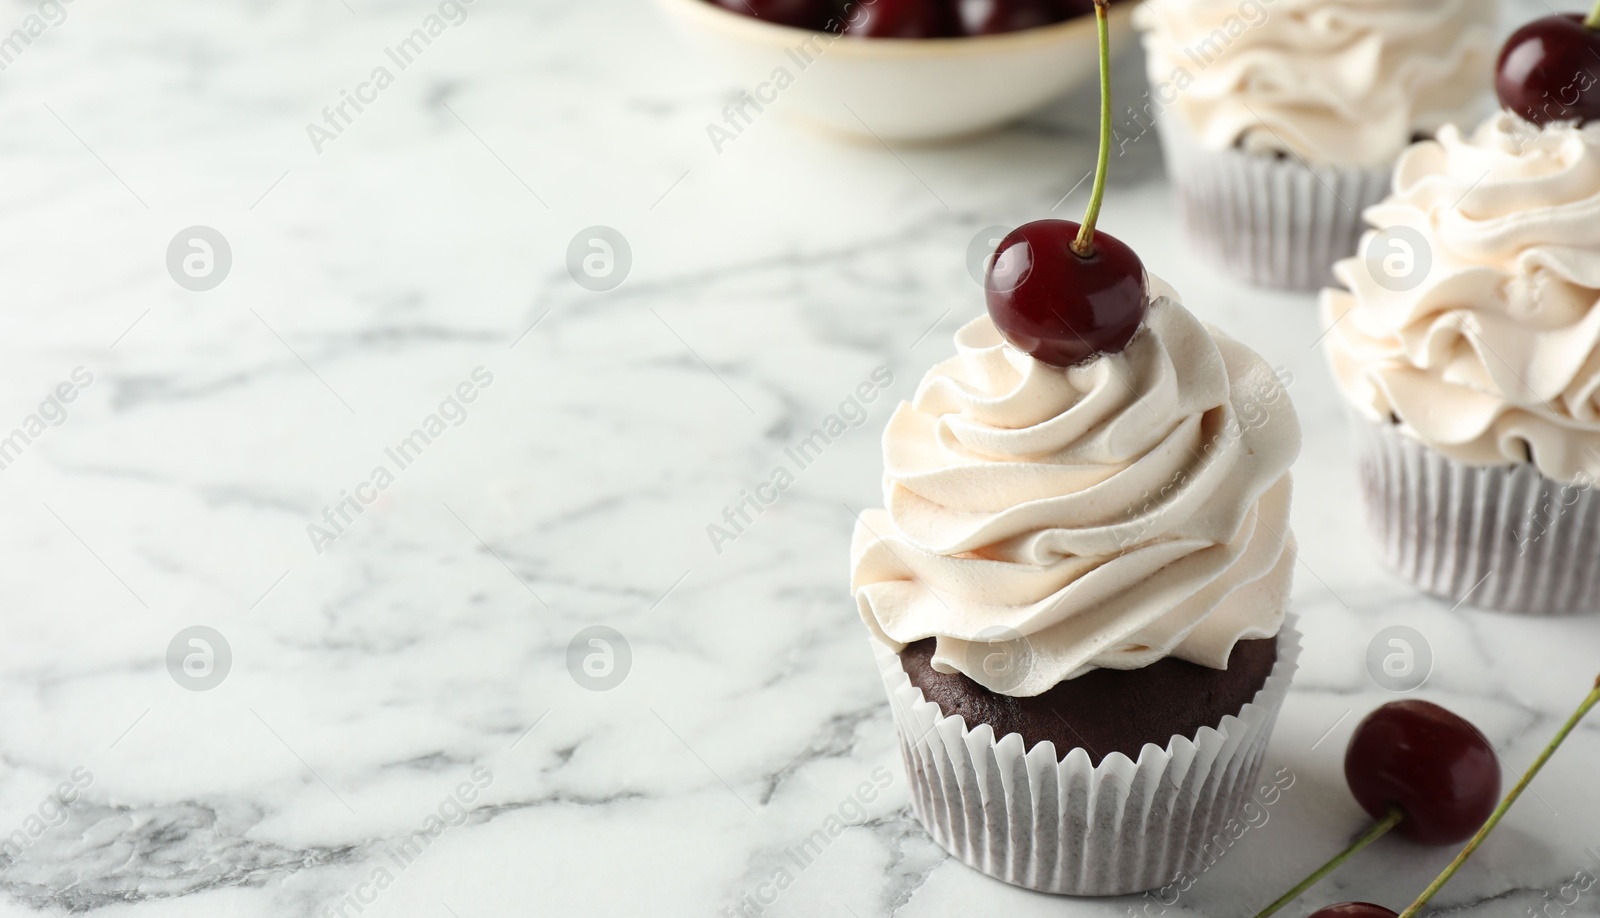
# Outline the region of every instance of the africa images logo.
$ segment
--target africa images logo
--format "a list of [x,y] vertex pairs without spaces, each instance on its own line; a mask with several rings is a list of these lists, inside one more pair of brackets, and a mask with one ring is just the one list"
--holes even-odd
[[868,418],[867,406],[894,382],[894,376],[887,366],[879,366],[863,381],[806,437],[784,449],[784,455],[789,462],[777,464],[766,479],[747,489],[742,489],[737,500],[724,507],[721,522],[707,523],[706,534],[717,555],[722,554],[726,545],[741,537],[757,518],[797,481],[798,474],[811,467],[825,450],[851,430],[862,426]]
[[385,462],[375,465],[367,478],[348,490],[341,490],[340,499],[324,507],[321,521],[309,523],[305,530],[314,550],[319,556],[348,531],[349,526],[398,479],[398,475],[416,462],[427,448],[442,437],[450,428],[462,426],[471,416],[467,405],[475,401],[494,381],[494,375],[482,365],[473,369],[469,379],[459,383],[407,437],[384,449]]
[[392,71],[386,63],[375,66],[369,74],[368,79],[357,84],[353,90],[341,90],[339,99],[322,110],[322,122],[307,122],[305,130],[316,154],[322,154],[326,145],[340,136],[368,106],[375,103],[381,93],[396,82],[396,72],[403,72],[415,63],[434,41],[448,29],[465,23],[469,17],[466,7],[474,0],[444,0],[437,5],[437,12],[427,15],[420,25],[393,46],[382,49],[386,58],[396,69]]

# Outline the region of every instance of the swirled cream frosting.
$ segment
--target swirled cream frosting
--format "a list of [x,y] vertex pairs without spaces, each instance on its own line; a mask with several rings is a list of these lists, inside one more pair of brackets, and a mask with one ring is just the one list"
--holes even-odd
[[1247,151],[1292,153],[1314,165],[1386,169],[1417,132],[1430,133],[1447,123],[1476,120],[1493,78],[1494,0],[1149,0],[1135,12],[1135,23],[1144,33],[1153,109],[1171,111],[1204,147],[1218,150],[1241,146]]
[[[1283,384],[1262,359],[1240,344],[1205,327],[1152,277],[1153,298],[1145,325],[1124,351],[1064,369],[1046,364],[1004,343],[987,315],[964,326],[956,336],[957,355],[930,370],[910,402],[899,405],[884,434],[886,508],[861,514],[852,542],[853,586],[862,618],[874,635],[896,649],[935,637],[934,669],[965,674],[994,692],[1031,697],[1094,668],[1137,669],[1169,656],[1222,670],[1237,640],[1276,636],[1285,614],[1295,556],[1289,528],[1290,466],[1299,451],[1300,428]],[[996,646],[1007,661],[995,667]]]
[[1404,431],[1451,458],[1476,466],[1533,462],[1545,477],[1571,484],[1600,474],[1600,222],[1600,124],[1536,126],[1502,112],[1468,136],[1451,126],[1405,153],[1396,168],[1394,194],[1365,214],[1376,229],[1362,246],[1372,257],[1347,259],[1334,268],[1345,289],[1323,292],[1323,313],[1332,367],[1340,386],[1359,411],[1375,421],[1399,423]]

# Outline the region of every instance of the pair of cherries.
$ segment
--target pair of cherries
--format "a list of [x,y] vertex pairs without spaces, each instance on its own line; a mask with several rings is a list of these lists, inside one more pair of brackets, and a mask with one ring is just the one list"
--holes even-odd
[[1456,843],[1472,835],[1457,856],[1402,914],[1372,903],[1345,903],[1318,910],[1310,918],[1413,918],[1471,857],[1577,726],[1600,702],[1600,682],[1597,678],[1592,690],[1506,797],[1495,804],[1501,782],[1497,757],[1479,730],[1457,716],[1428,702],[1406,701],[1382,706],[1359,725],[1346,755],[1346,780],[1361,806],[1379,822],[1345,851],[1255,917],[1268,918],[1364,847],[1392,829],[1417,842],[1436,845]]
[[[1353,855],[1392,830],[1409,840],[1429,846],[1462,843],[1483,827],[1499,803],[1502,778],[1498,758],[1482,732],[1462,718],[1433,703],[1411,700],[1384,704],[1357,726],[1345,757],[1346,782],[1359,805],[1378,822],[1338,856],[1255,917],[1262,918],[1275,914]],[[1346,903],[1317,911],[1311,918],[1396,918],[1394,911],[1369,903]]]
[[917,39],[997,34],[1035,28],[1091,13],[1093,0],[869,0],[843,0],[713,0],[716,4],[729,10],[779,24],[819,31],[837,29],[843,24],[845,33],[859,37]]

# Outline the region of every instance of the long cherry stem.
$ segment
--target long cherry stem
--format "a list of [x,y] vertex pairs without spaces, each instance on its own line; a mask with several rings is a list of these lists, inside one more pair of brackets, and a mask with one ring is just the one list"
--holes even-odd
[[1595,6],[1585,20],[1585,26],[1590,30],[1600,30],[1600,2],[1597,2]]
[[1403,811],[1393,806],[1385,818],[1376,823],[1342,852],[1306,878],[1283,896],[1256,914],[1255,918],[1266,918],[1278,912],[1336,870],[1352,857],[1399,825],[1404,817]]
[[1576,711],[1486,822],[1451,863],[1399,918],[1414,918],[1428,902],[1454,875],[1471,856],[1500,821],[1578,724],[1600,701],[1600,679],[1597,679],[1594,689]]
[[1108,7],[1109,0],[1094,0],[1098,36],[1101,107],[1099,146],[1095,180],[1085,218],[1070,249],[1081,258],[1090,258],[1094,253],[1094,232],[1104,196],[1112,136],[1112,113]]

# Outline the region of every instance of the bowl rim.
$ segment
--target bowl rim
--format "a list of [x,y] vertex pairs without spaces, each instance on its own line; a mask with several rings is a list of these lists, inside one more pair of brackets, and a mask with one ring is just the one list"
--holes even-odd
[[[1026,30],[996,35],[926,39],[890,39],[844,40],[829,33],[772,23],[731,11],[706,0],[658,0],[661,6],[682,17],[703,26],[748,41],[767,44],[777,49],[797,47],[821,35],[830,39],[825,46],[829,55],[871,59],[895,59],[911,57],[969,56],[1015,52],[1038,46],[1062,43],[1094,32],[1094,16],[1082,15],[1061,22]],[[1130,18],[1138,1],[1115,4],[1110,11],[1112,21]]]

